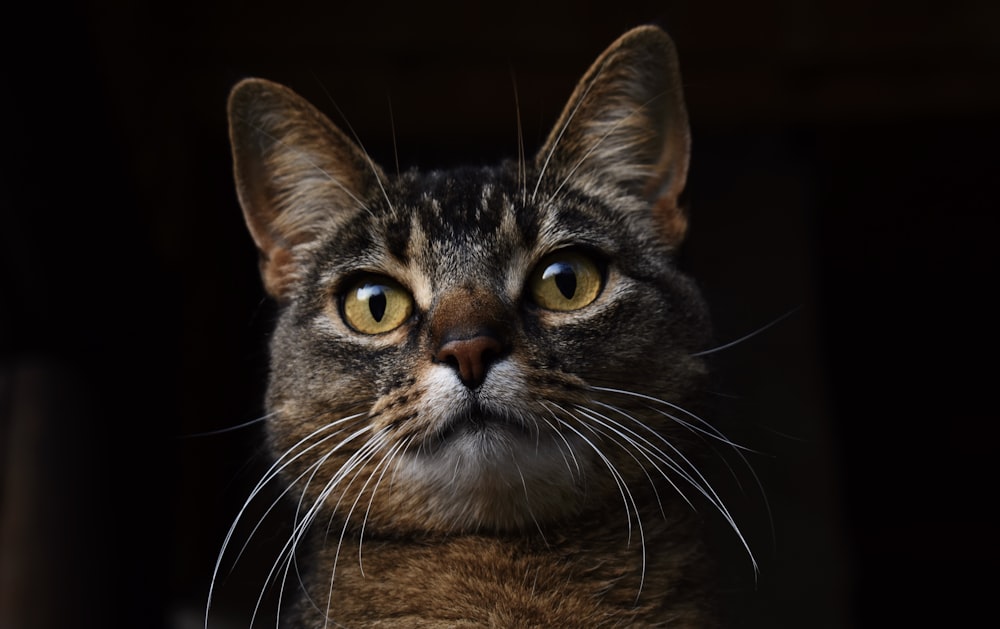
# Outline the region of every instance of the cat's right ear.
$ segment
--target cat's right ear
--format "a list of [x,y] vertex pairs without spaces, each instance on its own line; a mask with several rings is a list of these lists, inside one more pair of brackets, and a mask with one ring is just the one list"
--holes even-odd
[[303,98],[284,86],[261,79],[252,78],[241,81],[232,89],[228,101],[229,128],[237,192],[249,230],[261,255],[261,271],[266,291],[280,301],[286,300],[299,274],[302,250],[321,233],[328,233],[347,217],[364,208],[364,202],[383,176],[378,167],[325,116]]

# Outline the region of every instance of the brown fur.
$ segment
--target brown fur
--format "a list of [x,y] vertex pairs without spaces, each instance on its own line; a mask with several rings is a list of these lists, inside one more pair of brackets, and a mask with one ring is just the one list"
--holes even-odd
[[[714,627],[709,562],[703,552],[692,507],[677,493],[698,460],[691,429],[707,370],[698,353],[710,342],[705,310],[694,284],[673,268],[669,256],[681,243],[688,223],[677,201],[685,185],[690,141],[676,57],[670,39],[656,27],[641,27],[627,33],[605,51],[585,74],[533,164],[390,178],[308,102],[286,88],[255,78],[236,85],[229,102],[236,184],[250,232],[260,250],[265,287],[283,306],[273,340],[268,430],[277,468],[299,502],[295,536],[296,562],[305,566],[304,591],[285,617],[289,627]],[[527,285],[562,250],[572,250],[603,270],[603,288],[592,303],[572,311],[549,311],[532,303]],[[363,335],[344,322],[339,305],[358,277],[387,278],[410,293],[414,315],[398,327],[381,334]]]
[[[502,536],[468,535],[366,542],[361,560],[353,555],[337,573],[335,598],[329,603],[338,618],[351,618],[350,627],[493,627],[497,628],[546,627],[550,628],[643,627],[701,628],[713,626],[711,603],[701,584],[712,573],[687,522],[677,520],[663,523],[652,533],[657,541],[646,549],[649,554],[642,596],[637,598],[641,560],[636,543],[631,550],[620,547],[621,522],[609,527],[607,513],[595,513],[544,536],[538,534]],[[322,614],[307,604],[303,608],[307,626],[322,627]],[[316,592],[327,588],[329,575],[323,570],[314,575]],[[332,560],[330,549],[320,555],[320,564],[329,565]]]

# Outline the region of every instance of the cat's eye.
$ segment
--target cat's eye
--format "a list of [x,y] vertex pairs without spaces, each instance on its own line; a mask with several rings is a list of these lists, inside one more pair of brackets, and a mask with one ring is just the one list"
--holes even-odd
[[413,310],[412,296],[399,284],[388,278],[380,276],[365,276],[349,285],[342,298],[342,312],[344,320],[354,329],[365,334],[380,334],[397,328],[408,320]]
[[603,280],[603,273],[597,262],[591,257],[582,252],[574,250],[565,250],[552,253],[545,257],[532,273],[529,282],[529,288],[534,302],[543,308],[556,311],[570,311],[582,308],[593,302],[601,291]]

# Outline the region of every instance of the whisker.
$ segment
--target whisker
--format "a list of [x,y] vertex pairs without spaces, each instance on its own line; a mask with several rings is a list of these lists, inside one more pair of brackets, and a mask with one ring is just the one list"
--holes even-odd
[[387,99],[390,122],[391,136],[393,144],[393,151],[396,173],[397,177],[401,174],[396,132],[394,121],[392,102],[391,97],[387,94]]
[[[646,567],[646,556],[645,537],[642,525],[641,514],[633,496],[620,472],[595,443],[570,424],[562,419],[555,417],[560,424],[577,435],[592,449],[608,468],[621,494],[625,507],[628,533],[626,544],[631,546],[632,530],[632,518],[629,509],[630,505],[636,517],[636,525],[640,538],[641,560],[641,570],[639,586],[636,597],[637,602],[641,594],[644,583]],[[575,415],[556,403],[548,402],[570,417],[578,419]],[[588,426],[587,422],[581,422],[584,427]]]
[[[325,495],[321,495],[306,512],[305,516],[300,521],[301,505],[309,486],[316,474],[335,452],[354,439],[370,430],[370,426],[365,426],[343,440],[317,460],[309,465],[306,470],[290,482],[279,498],[279,500],[289,491],[304,477],[308,474],[309,478],[302,487],[298,504],[292,532],[289,539],[283,546],[269,572],[257,601],[251,620],[251,626],[261,606],[267,585],[276,582],[279,566],[285,565],[284,576],[295,561],[296,549],[304,537],[306,531],[325,500]],[[263,517],[254,530],[254,533],[262,522]],[[282,577],[283,583],[286,577]]]
[[234,426],[213,430],[195,433],[190,433],[176,436],[177,439],[188,439],[205,437],[218,435],[236,431],[245,428],[264,422],[273,417],[275,413],[270,413],[257,418],[241,423]]
[[525,499],[525,504],[528,514],[535,526],[543,543],[544,543],[547,548],[549,545],[541,526],[535,516],[534,512],[531,507],[531,502],[523,472],[520,466],[516,461],[516,459],[512,459],[521,481]]
[[[355,455],[357,459],[342,476],[339,471],[337,476],[346,477],[346,473],[355,472],[350,481],[344,488],[339,499],[331,512],[331,521],[348,491],[360,474],[363,467],[373,459],[386,443],[384,438],[389,430],[383,429],[374,435]],[[343,524],[332,563],[326,610],[323,617],[329,620],[337,568],[340,555],[352,515],[364,491],[378,467],[378,465],[361,488],[343,520]],[[347,463],[343,468],[348,468]]]
[[[365,463],[365,458],[358,456],[361,451],[370,448],[379,435],[372,435],[338,470],[333,477],[324,486],[307,510],[302,513],[302,503],[312,479],[333,453],[333,451],[328,452],[320,459],[310,466],[310,478],[302,488],[292,533],[279,554],[279,558],[269,575],[269,580],[273,579],[274,573],[280,563],[285,565],[286,573],[296,561],[296,550],[305,537],[308,530],[322,510],[334,488],[350,473]],[[299,581],[302,586],[306,601],[321,613],[321,608],[312,598],[299,575]],[[355,433],[351,439],[370,430],[370,425],[363,430]],[[336,505],[331,512],[336,512]],[[350,482],[344,492],[350,487]]]
[[[330,456],[355,438],[371,429],[366,426],[345,438],[316,461],[312,463],[300,474],[289,482],[285,490],[276,498],[251,532],[237,556],[237,561],[242,555],[255,533],[262,524],[264,519],[280,502],[288,492],[292,490],[299,481],[308,474],[309,478],[305,484],[296,509],[296,523],[301,508],[302,498],[304,498],[305,492],[315,475]],[[306,448],[288,461],[272,474],[268,482],[279,475],[279,473],[293,461],[319,446],[327,440],[340,434],[343,430],[339,430]],[[250,499],[254,497],[253,493]]]
[[[643,427],[656,436],[679,457],[697,478],[697,482],[692,476],[678,470],[691,486],[707,499],[723,517],[737,536],[750,558],[755,573],[758,573],[758,564],[748,542],[720,496],[711,484],[691,461],[675,446],[667,439],[621,409],[610,407],[614,410],[638,425]],[[750,464],[739,450],[734,448],[758,483],[763,495],[763,488],[758,477]]]
[[[621,424],[593,410],[577,405],[576,409],[593,421],[611,431],[640,453],[665,479],[690,507],[695,508],[686,495],[659,466],[650,455],[692,484],[697,486],[687,473],[682,470],[680,466],[650,442]],[[609,436],[610,440],[620,446],[643,470],[652,487],[662,513],[663,507],[655,485],[645,468],[635,455],[621,443]],[[641,439],[646,445],[634,439]]]
[[592,390],[631,396],[671,408],[695,420],[702,425],[704,429],[695,426],[659,409],[649,408],[692,430],[703,434],[735,448],[757,453],[756,451],[731,441],[720,431],[707,421],[695,414],[672,402],[641,393],[620,389],[597,386],[591,386]]
[[[732,448],[736,455],[742,462],[754,479],[756,485],[765,503],[766,510],[770,514],[769,504],[763,484],[749,460],[744,453],[744,451],[756,454],[763,453],[738,444],[726,438],[720,432],[717,436],[695,425],[685,421],[673,414],[647,405],[647,409],[663,416],[690,431],[700,436],[718,440]],[[713,451],[724,464],[742,492],[743,484],[728,459],[720,453],[712,443],[706,442],[707,447]]]
[[[565,436],[554,424],[544,417],[540,417],[541,420],[550,428],[551,432],[559,437],[563,442],[576,470],[576,474],[575,478],[581,478],[583,474],[580,464],[574,453],[574,449]],[[571,476],[573,475],[572,468],[561,446],[559,448],[567,467],[570,471]],[[558,421],[551,409],[545,408]]]
[[[316,444],[308,447],[289,459],[289,453],[323,432],[331,429],[342,423],[356,418],[364,414],[359,413],[325,424],[300,440],[279,457],[274,462],[265,473],[263,478],[256,485],[237,514],[225,537],[212,572],[206,604],[205,627],[207,629],[216,582],[223,558],[237,528],[249,506],[256,497],[266,486],[294,461],[305,454],[310,450],[336,434],[325,437]],[[245,543],[233,564],[238,561],[246,547]],[[278,501],[276,500],[268,510],[268,513]],[[252,531],[247,541],[254,535]],[[254,531],[260,526],[259,522]]]
[[[736,443],[732,441],[705,420],[677,405],[657,398],[629,391],[599,387],[593,389],[634,396],[668,406],[681,412],[703,424],[709,431],[685,421],[673,414],[651,406],[646,406],[647,409],[668,418],[683,427],[697,434],[717,440],[731,447],[750,473],[763,500],[769,519],[771,518],[771,510],[764,486],[758,474],[744,454],[746,452],[757,454],[762,453]],[[662,440],[669,444],[664,437],[641,422],[636,420],[619,408],[594,400],[594,402],[622,414]],[[738,485],[742,486],[736,473],[726,458],[720,455],[720,459],[724,462]]]
[[801,309],[803,306],[797,306],[768,323],[749,333],[735,340],[713,348],[690,354],[693,357],[699,357],[725,350],[744,342],[760,334],[791,316]]
[[[400,442],[391,448],[386,454],[376,465],[373,471],[372,476],[381,466],[382,470],[378,479],[372,489],[371,495],[359,530],[358,541],[358,557],[360,574],[364,577],[364,571],[362,557],[362,547],[365,531],[370,515],[371,508],[374,501],[375,495],[384,477],[390,466],[389,464],[383,465],[388,461],[392,461],[401,449],[405,449],[412,436],[404,442]],[[371,476],[359,492],[359,498],[360,498],[371,479]]]
[[[629,503],[626,497],[627,488],[624,484],[624,480],[610,461],[594,443],[570,424],[557,416],[553,415],[557,422],[574,433],[579,437],[593,450],[609,469],[621,493],[622,498],[626,508],[628,532],[628,543],[631,544],[631,515],[628,511],[628,507]],[[577,417],[561,406],[550,401],[546,404],[551,404],[568,416],[575,418]]]
[[[279,601],[282,596],[289,572],[295,560],[294,552],[296,539],[294,533],[278,553],[270,569],[259,594],[251,615],[249,626],[252,627],[261,608],[268,586],[276,582],[279,571],[281,575],[279,591]],[[292,489],[298,479],[296,479],[289,483],[281,495],[282,497]],[[322,463],[313,463],[298,478],[303,476],[311,470],[318,467]],[[267,513],[258,521],[258,527],[261,525]],[[254,530],[248,537],[246,544],[256,531],[256,526]],[[285,569],[279,570],[282,565]],[[277,503],[276,501],[271,508]]]
[[521,117],[517,84],[516,77],[513,68],[511,68],[511,77],[515,106],[517,137],[517,178],[518,186],[521,190],[521,200],[522,204],[526,204],[527,198],[527,168],[523,135],[522,121]]
[[[677,473],[709,500],[711,504],[721,511],[724,515],[728,515],[723,502],[706,478],[701,474],[696,465],[692,462],[677,448],[667,439],[645,426],[645,424],[620,409],[610,407],[614,410],[635,423],[647,429],[650,433],[655,435],[677,455],[698,478],[698,481],[690,474],[685,471],[664,453],[647,440],[642,440],[654,449],[653,455],[662,454],[667,460],[661,460]],[[599,415],[603,418],[620,426],[625,430],[629,429],[603,415]],[[630,429],[628,432],[635,435]],[[677,490],[676,485],[671,483]]]
[[320,88],[324,93],[332,105],[351,134],[363,154],[388,206],[391,211],[395,211],[391,201],[383,184],[378,168],[365,147],[363,143],[346,116],[325,86],[320,81]]
[[597,73],[590,82],[577,100],[572,110],[565,120],[552,144],[540,170],[531,198],[533,203],[537,196],[538,190],[548,166],[567,129],[592,88],[596,83],[603,69]]

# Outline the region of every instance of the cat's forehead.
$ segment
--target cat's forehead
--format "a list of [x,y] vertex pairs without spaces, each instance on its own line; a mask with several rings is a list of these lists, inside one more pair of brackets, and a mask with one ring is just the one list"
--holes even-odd
[[471,168],[420,175],[415,173],[400,186],[401,194],[394,207],[384,214],[381,232],[387,242],[397,241],[397,248],[403,244],[400,235],[406,234],[407,255],[423,255],[431,261],[446,263],[446,254],[462,258],[470,256],[489,264],[504,260],[519,251],[545,252],[549,249],[582,239],[604,240],[614,234],[607,224],[613,215],[604,209],[596,211],[567,194],[557,202],[548,197],[544,199],[533,190],[531,175],[509,165],[493,168]]
[[330,279],[357,271],[382,273],[393,277],[416,292],[418,301],[429,300],[450,286],[477,285],[513,297],[522,289],[525,278],[542,257],[556,249],[568,246],[586,246],[610,258],[625,247],[633,247],[637,234],[629,231],[619,212],[582,193],[566,189],[554,200],[551,194],[535,194],[532,174],[511,165],[487,168],[465,168],[453,171],[409,172],[391,181],[368,202],[365,212],[358,212],[350,223],[341,227],[325,249],[333,259],[321,264],[321,273]]
[[379,232],[388,254],[404,265],[412,276],[424,278],[429,290],[436,291],[457,284],[491,285],[503,293],[508,270],[518,275],[538,247],[542,213],[532,206],[524,204],[516,186],[503,171],[480,169],[424,175],[407,184],[405,191],[396,201],[393,210],[385,214]]
[[414,174],[413,180],[404,184],[400,202],[402,207],[390,219],[389,224],[409,223],[421,231],[427,244],[437,247],[453,245],[473,248],[487,241],[531,243],[537,230],[538,209],[524,203],[517,184],[503,168],[490,169],[482,168],[430,173],[422,176]]

